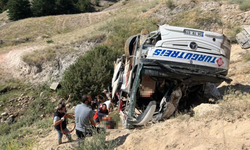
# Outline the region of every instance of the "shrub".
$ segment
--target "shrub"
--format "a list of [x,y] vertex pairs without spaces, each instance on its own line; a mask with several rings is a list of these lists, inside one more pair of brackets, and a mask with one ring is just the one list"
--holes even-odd
[[223,25],[220,17],[216,11],[212,12],[203,12],[196,9],[196,10],[191,11],[182,13],[176,16],[170,23],[170,25],[187,27],[200,29],[207,30],[211,30],[211,27],[214,27],[216,24],[219,28],[220,27]]
[[247,1],[245,1],[240,4],[239,5],[240,10],[245,11],[250,10],[250,2],[246,0]]
[[77,150],[113,150],[116,146],[118,141],[112,140],[114,141],[106,141],[106,132],[104,131],[100,133],[99,134],[95,132],[94,131],[93,138],[91,139],[87,139],[83,141],[85,142],[81,144],[79,148],[74,149]]
[[250,5],[249,0],[228,0],[226,1],[230,4],[238,4],[239,5],[239,9],[243,11],[246,11],[250,9]]
[[236,36],[242,29],[242,28],[236,25],[234,27],[232,24],[230,28],[229,26],[229,31],[227,33],[228,36],[231,41],[231,43],[237,43]]
[[6,10],[7,8],[7,4],[8,0],[0,0],[0,13]]
[[56,1],[55,5],[56,4],[55,8],[56,14],[72,14],[77,13],[77,11],[74,4],[72,0],[56,0]]
[[52,40],[47,40],[46,42],[49,44],[55,42]]
[[32,16],[31,13],[30,4],[29,0],[9,0],[7,4],[8,11],[8,15],[11,21],[12,20],[17,20],[27,18]]
[[171,0],[167,0],[166,5],[169,9],[174,9],[172,8],[176,7],[173,1]]
[[89,0],[78,0],[77,4],[76,5],[79,12],[87,12],[91,11],[91,1]]
[[55,12],[55,0],[33,0],[32,3],[32,11],[34,15],[35,16],[37,17],[42,16],[53,15],[57,14]]
[[83,94],[89,94],[93,96],[100,94],[101,91],[105,88],[110,85],[112,76],[113,68],[113,62],[118,56],[118,52],[109,47],[105,46],[99,46],[88,52],[83,56],[79,57],[79,58],[76,63],[70,66],[65,72],[63,76],[62,83],[61,81],[62,88],[59,92],[59,96],[60,95],[64,97],[67,97],[69,93],[72,93],[74,100],[79,100]]
[[[138,18],[129,16],[125,16],[117,19],[112,20],[111,22],[107,22],[100,30],[103,30],[109,33],[106,42],[105,40],[105,44],[115,48],[116,49],[118,49],[121,54],[124,53],[123,49],[126,41],[130,36],[135,35],[141,32],[142,29],[148,29],[149,31],[153,31],[157,29],[157,21],[152,19],[146,18]],[[144,8],[143,7],[141,11],[143,11]]]

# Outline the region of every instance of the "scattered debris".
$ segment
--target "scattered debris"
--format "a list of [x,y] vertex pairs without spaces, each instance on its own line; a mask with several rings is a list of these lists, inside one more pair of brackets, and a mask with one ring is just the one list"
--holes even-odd
[[7,116],[9,114],[6,112],[4,112],[0,115],[3,116]]
[[248,28],[244,28],[241,32],[236,35],[236,39],[241,46],[243,50],[244,49],[250,48],[250,27],[246,27]]
[[57,99],[53,97],[51,97],[51,102],[54,102],[52,103],[56,102]]
[[50,89],[55,90],[59,87],[59,83],[57,82],[53,82],[50,87]]
[[4,108],[5,112],[1,113],[1,123],[5,122],[9,124],[13,123],[15,119],[19,114],[21,112],[25,111],[28,107],[29,103],[35,99],[34,97],[24,96],[20,97],[12,98],[9,100],[9,107],[8,105],[5,109]]

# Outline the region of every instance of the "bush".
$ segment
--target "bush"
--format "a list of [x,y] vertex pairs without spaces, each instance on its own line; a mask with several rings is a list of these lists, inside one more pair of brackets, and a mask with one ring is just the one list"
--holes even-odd
[[8,15],[11,21],[12,20],[17,20],[27,18],[33,16],[31,14],[30,4],[29,0],[9,0],[7,4],[8,11]]
[[52,40],[47,40],[46,42],[49,44],[55,42]]
[[221,18],[216,11],[212,12],[203,12],[199,10],[196,9],[191,11],[182,13],[177,15],[170,23],[170,25],[177,26],[187,27],[206,30],[211,30],[211,27],[216,27],[214,26],[221,27],[223,24]]
[[0,13],[6,10],[7,8],[7,6],[8,0],[0,0]]
[[74,4],[72,0],[56,0],[56,9],[55,7],[56,14],[72,14],[77,13],[77,11]]
[[226,1],[230,4],[238,4],[239,5],[239,9],[243,11],[246,11],[250,9],[250,5],[249,0],[228,0]]
[[87,12],[91,11],[91,1],[89,0],[78,0],[77,4],[76,5],[79,12]]
[[63,97],[67,97],[69,93],[72,93],[74,101],[79,100],[80,100],[82,95],[85,94],[89,94],[93,96],[97,96],[96,95],[101,93],[103,89],[108,87],[111,83],[111,81],[113,70],[113,65],[114,59],[115,61],[118,56],[118,52],[109,47],[105,46],[99,46],[88,52],[83,56],[79,57],[79,58],[76,63],[70,66],[65,72],[63,76],[62,83],[61,81],[62,88],[59,92],[59,94]]
[[237,43],[236,36],[242,29],[240,26],[234,25],[235,26],[231,25],[229,26],[229,30],[227,34],[229,38],[231,41],[231,43]]
[[95,132],[94,131],[93,138],[91,139],[87,139],[83,141],[85,142],[81,144],[79,148],[74,149],[77,150],[113,150],[116,146],[118,141],[112,140],[114,141],[106,141],[106,132],[104,131],[100,133],[99,134]]
[[[135,18],[128,15],[128,16],[121,17],[117,19],[115,19],[110,22],[106,22],[106,26],[105,24],[100,30],[104,30],[105,32],[109,33],[107,40],[106,39],[105,44],[109,45],[109,46],[113,47],[118,50],[121,54],[124,53],[124,45],[127,39],[128,38],[133,35],[135,35],[141,32],[142,29],[148,29],[149,31],[153,31],[157,29],[158,28],[157,23],[157,21],[149,18]],[[145,8],[142,8],[142,12],[143,10]]]
[[176,7],[173,1],[171,0],[167,0],[166,5],[169,9],[174,9],[172,8]]
[[245,1],[240,4],[239,5],[240,10],[245,11],[246,11],[250,10],[250,2],[249,1]]
[[32,11],[34,15],[35,16],[37,17],[42,16],[53,15],[57,14],[55,12],[55,0],[33,0],[32,3]]

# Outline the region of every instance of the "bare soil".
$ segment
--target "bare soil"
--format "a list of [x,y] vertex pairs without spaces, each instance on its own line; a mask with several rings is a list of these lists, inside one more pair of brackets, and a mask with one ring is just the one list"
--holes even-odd
[[[199,117],[186,114],[181,114],[174,117],[163,122],[152,123],[142,127],[130,130],[125,129],[121,126],[117,129],[108,130],[107,141],[113,141],[117,142],[117,147],[114,149],[121,150],[150,150],[155,149],[159,150],[164,149],[173,150],[177,149],[188,150],[234,150],[239,149],[246,150],[250,149],[250,115],[247,110],[245,113],[243,111],[243,116],[235,119],[225,119],[227,117],[214,114],[211,116],[204,115]],[[248,75],[241,72],[248,69],[249,65],[243,65],[248,62],[241,61],[247,50],[241,49],[239,45],[233,45],[232,48],[232,56],[231,54],[232,61],[230,65],[231,68],[229,72],[230,77],[234,80],[230,86],[245,93],[249,95],[250,91],[249,85],[250,79],[249,73]],[[73,147],[77,145],[75,132],[72,133],[74,141],[69,143],[64,135],[63,144],[59,145],[57,143],[57,134],[55,130],[51,129],[44,137],[37,138],[37,144],[34,149],[73,149]],[[230,85],[223,83],[218,87],[222,88]],[[239,68],[237,69],[238,66],[244,66]],[[234,103],[238,103],[236,99]],[[72,124],[68,126],[71,128]]]

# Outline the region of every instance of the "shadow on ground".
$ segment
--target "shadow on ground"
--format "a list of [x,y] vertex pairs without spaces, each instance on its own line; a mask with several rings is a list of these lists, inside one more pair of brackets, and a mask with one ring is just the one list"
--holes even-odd
[[243,93],[250,93],[250,86],[248,85],[236,84],[234,85],[225,85],[217,89],[220,91],[220,92],[222,96],[223,96],[229,93],[236,93],[234,92],[239,91]]
[[116,146],[117,147],[121,145],[125,142],[127,137],[128,137],[129,134],[124,135],[120,136],[113,140],[107,142],[113,143],[117,143]]

